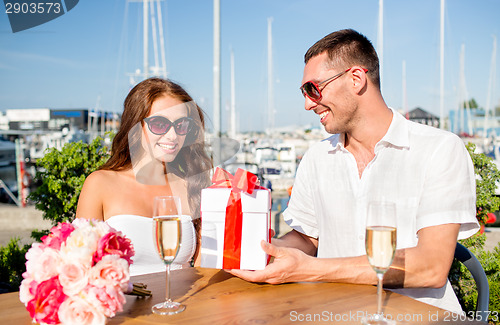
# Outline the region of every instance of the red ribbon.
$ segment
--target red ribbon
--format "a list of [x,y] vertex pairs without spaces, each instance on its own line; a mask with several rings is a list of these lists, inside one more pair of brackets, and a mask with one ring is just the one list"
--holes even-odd
[[256,185],[258,179],[256,175],[240,168],[239,167],[234,176],[223,169],[218,167],[216,170],[212,179],[213,185],[209,188],[231,188],[231,192],[228,201],[226,209],[224,236],[223,263],[223,269],[240,269],[241,249],[242,227],[242,222],[243,216],[241,200],[241,192],[252,194],[255,189],[264,189],[263,187]]

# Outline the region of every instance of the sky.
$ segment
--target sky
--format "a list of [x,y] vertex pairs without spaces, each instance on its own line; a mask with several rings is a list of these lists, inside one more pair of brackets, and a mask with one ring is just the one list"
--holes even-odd
[[[72,10],[49,22],[27,30],[13,33],[4,7],[0,3],[0,110],[23,108],[51,108],[55,109],[82,108],[121,112],[124,99],[131,88],[130,74],[142,67],[142,3],[123,0],[81,0]],[[274,127],[303,126],[321,126],[315,113],[304,111],[304,100],[299,90],[304,66],[303,57],[308,48],[324,36],[338,29],[352,28],[368,37],[378,50],[379,0],[221,0],[221,96],[222,132],[228,129],[231,84],[230,51],[234,52],[235,96],[239,131],[262,130],[268,128],[268,80],[267,39],[268,19],[272,16]],[[406,91],[409,110],[419,107],[436,115],[440,115],[440,0],[385,0],[383,20],[383,59],[382,92],[388,106],[403,109],[403,61],[406,66]],[[457,108],[460,98],[474,98],[482,108],[486,106],[489,93],[491,107],[500,105],[500,51],[496,52],[496,68],[492,71],[493,39],[500,36],[500,0],[448,0],[445,5],[444,114]],[[210,128],[213,123],[213,0],[164,0],[162,6],[167,73],[169,78],[183,86],[207,114]],[[462,45],[464,49],[464,63],[461,68],[460,59]],[[464,71],[465,89],[461,85],[460,71]],[[489,91],[490,80],[496,80],[493,90]],[[152,44],[149,61],[154,61]]]

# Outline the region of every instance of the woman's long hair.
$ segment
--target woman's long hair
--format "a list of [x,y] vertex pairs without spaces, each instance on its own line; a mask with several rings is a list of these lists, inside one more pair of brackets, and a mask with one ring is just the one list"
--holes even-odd
[[136,85],[130,92],[124,102],[124,109],[119,130],[113,140],[110,159],[99,169],[119,171],[132,168],[132,163],[130,150],[141,143],[129,143],[128,135],[132,128],[140,122],[143,126],[143,121],[149,114],[154,101],[164,96],[169,96],[186,103],[188,113],[195,125],[187,135],[183,146],[174,160],[167,164],[167,170],[186,180],[189,204],[198,238],[200,238],[200,215],[201,189],[210,185],[209,173],[212,167],[211,161],[206,151],[204,135],[205,120],[203,111],[193,100],[189,94],[179,85],[169,80],[158,78],[149,78]]

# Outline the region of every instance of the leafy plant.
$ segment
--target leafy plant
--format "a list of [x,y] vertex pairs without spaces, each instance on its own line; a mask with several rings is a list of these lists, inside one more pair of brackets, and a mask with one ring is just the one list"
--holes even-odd
[[494,195],[497,187],[497,184],[500,180],[500,173],[492,159],[484,154],[479,154],[474,152],[476,147],[474,143],[468,143],[466,147],[471,157],[477,178],[476,181],[476,208],[477,214],[476,216],[480,224],[484,225],[487,219],[487,214],[498,210],[500,206],[500,198]]
[[[483,154],[479,154],[475,153],[475,145],[470,143],[466,145],[473,162],[476,176],[476,193],[477,199],[476,204],[477,218],[480,224],[484,225],[487,218],[487,213],[497,211],[500,205],[500,199],[495,194],[497,184],[500,180],[500,173],[491,158]],[[499,312],[500,310],[500,243],[495,247],[493,251],[485,251],[484,246],[486,235],[478,233],[472,237],[459,241],[475,255],[481,264],[485,272],[488,279],[490,294],[489,310]],[[454,261],[449,274],[449,279],[464,311],[476,311],[477,291],[474,279],[470,273],[464,265],[458,261]],[[490,324],[499,324],[499,320],[489,319]]]
[[22,280],[22,273],[24,273],[26,269],[25,264],[26,260],[25,255],[30,246],[28,245],[21,246],[19,242],[19,238],[12,238],[6,247],[0,247],[0,293],[19,290],[18,289]]
[[55,148],[51,148],[37,163],[38,167],[42,169],[36,174],[35,179],[41,184],[36,190],[29,195],[28,199],[32,200],[35,204],[36,209],[43,211],[43,218],[49,220],[55,225],[60,222],[68,221],[69,222],[73,221],[76,215],[76,209],[80,192],[84,182],[87,176],[103,164],[109,158],[108,147],[103,145],[103,139],[98,137],[89,144],[81,142],[77,142],[67,143],[60,151]]
[[[478,234],[469,238],[459,241],[465,246],[474,254],[482,265],[488,279],[490,294],[489,311],[500,312],[500,243],[495,247],[493,251],[488,251],[484,250],[485,234]],[[449,275],[449,279],[462,307],[463,311],[476,311],[477,291],[475,282],[471,274],[463,264],[457,261],[454,261]],[[490,318],[490,324],[498,324],[499,322]]]

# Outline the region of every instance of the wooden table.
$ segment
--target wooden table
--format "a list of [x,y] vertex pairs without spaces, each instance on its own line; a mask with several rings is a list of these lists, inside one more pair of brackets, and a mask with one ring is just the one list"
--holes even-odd
[[[154,295],[149,298],[138,298],[134,296],[128,296],[123,312],[108,320],[107,324],[208,324],[212,325],[229,324],[275,324],[306,323],[327,324],[337,323],[344,324],[358,324],[362,316],[376,312],[376,287],[363,285],[355,285],[332,283],[296,283],[276,285],[250,283],[235,277],[221,270],[197,268],[190,268],[171,272],[171,291],[173,299],[186,305],[186,310],[180,314],[167,316],[160,316],[151,313],[151,306],[164,300],[165,292],[165,273],[158,273],[133,277],[132,281],[146,283]],[[397,324],[455,324],[450,314],[443,310],[386,290],[383,300],[383,313],[392,315],[394,319],[403,320]],[[32,325],[28,312],[18,298],[18,293],[0,294],[0,318],[3,324]]]

